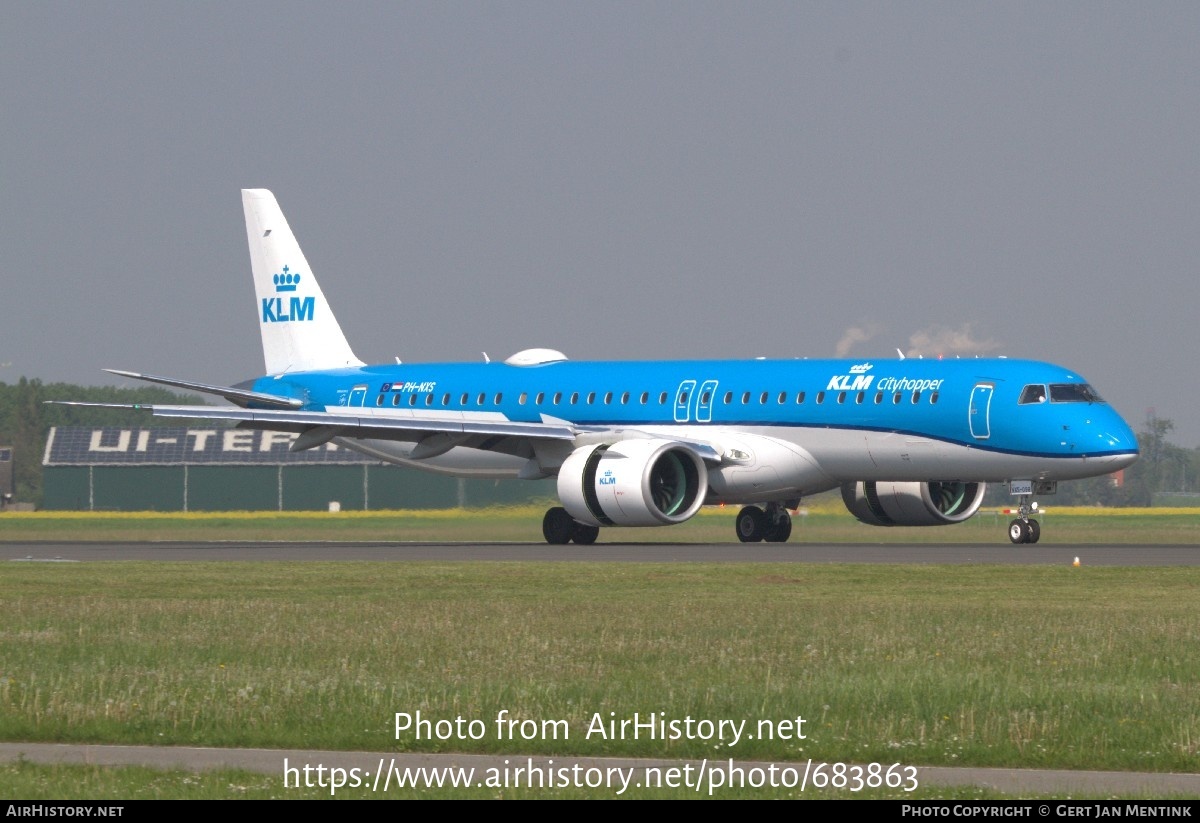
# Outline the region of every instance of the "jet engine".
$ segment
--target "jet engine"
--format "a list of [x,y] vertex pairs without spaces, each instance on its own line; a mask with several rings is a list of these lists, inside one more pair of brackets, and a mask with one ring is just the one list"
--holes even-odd
[[864,523],[882,526],[921,526],[944,525],[962,522],[974,515],[981,505],[985,490],[985,482],[946,481],[926,482],[890,482],[860,481],[842,484],[842,498],[850,513]]
[[677,524],[686,521],[698,511],[707,493],[707,469],[699,455],[679,443],[661,439],[640,439],[578,448],[566,459],[559,471],[557,483],[558,497],[569,514],[577,521],[594,526],[657,526]]

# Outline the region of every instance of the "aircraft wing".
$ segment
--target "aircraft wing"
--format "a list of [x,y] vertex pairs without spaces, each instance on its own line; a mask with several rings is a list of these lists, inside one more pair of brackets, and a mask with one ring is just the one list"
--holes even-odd
[[541,422],[513,422],[505,419],[473,420],[412,416],[375,415],[364,409],[356,410],[348,408],[343,412],[232,408],[208,406],[115,404],[62,401],[48,401],[61,405],[147,410],[157,417],[233,421],[241,428],[258,428],[302,433],[294,448],[307,448],[305,433],[314,432],[312,445],[318,445],[334,437],[368,438],[406,440],[433,433],[497,436],[510,436],[549,440],[573,440],[579,432],[565,421]]

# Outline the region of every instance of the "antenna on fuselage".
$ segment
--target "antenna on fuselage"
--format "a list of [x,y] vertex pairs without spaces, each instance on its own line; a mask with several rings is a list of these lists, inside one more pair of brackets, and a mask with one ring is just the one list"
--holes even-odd
[[902,360],[906,359],[904,354],[902,350],[898,347],[896,350],[900,360]]
[[490,358],[486,352],[485,350],[482,354],[484,358],[485,363],[490,363]]

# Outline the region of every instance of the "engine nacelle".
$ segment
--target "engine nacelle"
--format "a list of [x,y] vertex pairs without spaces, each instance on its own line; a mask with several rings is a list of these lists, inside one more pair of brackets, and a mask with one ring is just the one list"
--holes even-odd
[[850,513],[864,523],[881,526],[923,526],[944,525],[962,522],[974,515],[981,505],[986,486],[983,482],[940,481],[934,482],[888,482],[861,481],[842,484],[842,498]]
[[707,471],[702,459],[695,452],[676,442],[659,439],[640,439],[578,448],[566,459],[558,472],[557,487],[559,499],[569,514],[578,521],[592,526],[658,526],[678,524],[691,518],[701,506],[707,493]]

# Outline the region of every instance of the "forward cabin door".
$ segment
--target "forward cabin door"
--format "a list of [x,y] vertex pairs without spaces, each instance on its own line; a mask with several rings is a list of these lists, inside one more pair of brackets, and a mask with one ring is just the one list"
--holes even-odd
[[994,390],[994,383],[979,383],[974,386],[970,397],[969,418],[969,424],[972,435],[979,440],[984,440],[990,438],[990,406]]

